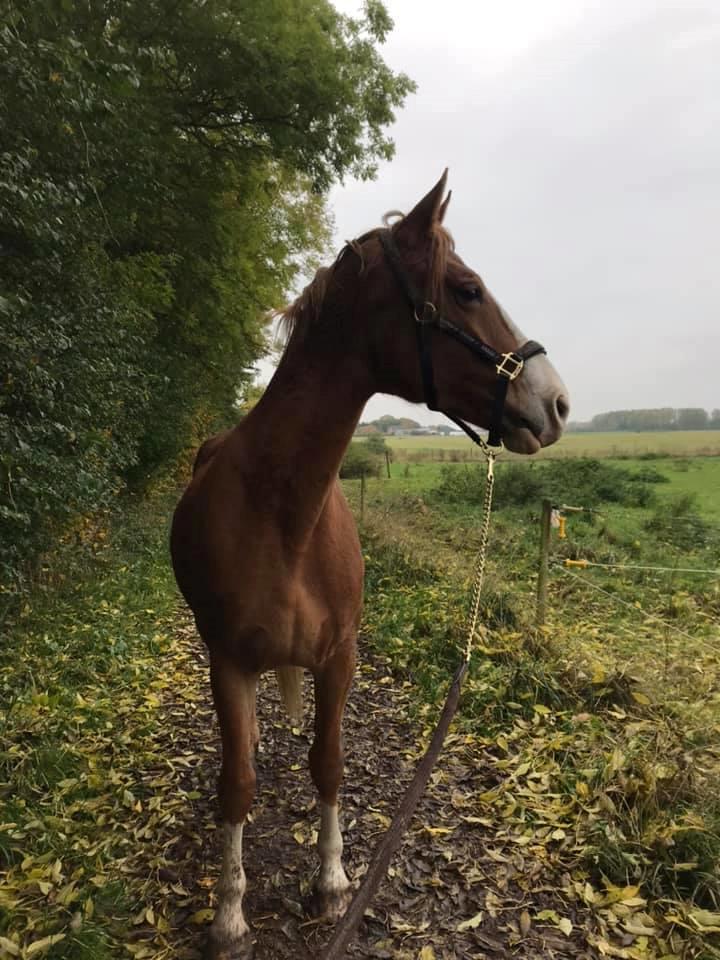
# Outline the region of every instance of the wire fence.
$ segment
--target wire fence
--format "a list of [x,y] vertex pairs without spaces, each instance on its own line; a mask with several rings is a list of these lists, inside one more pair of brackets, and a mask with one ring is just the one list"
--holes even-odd
[[[656,698],[712,703],[720,717],[720,528],[699,515],[674,516],[653,506],[626,508],[614,502],[573,507],[558,497],[557,509],[565,515],[566,537],[553,528],[547,554],[547,623],[543,634],[575,664],[602,664],[607,672],[624,675]],[[494,517],[490,547],[490,579],[486,595],[490,605],[495,592],[514,605],[518,622],[535,620],[538,573],[537,509],[530,505],[507,512],[500,508]],[[363,494],[365,520],[388,537],[399,537],[412,549],[427,550],[429,530],[437,504],[425,490],[400,490],[384,478],[370,480]],[[471,510],[457,513],[462,535],[432,542],[431,558],[442,566],[451,554],[452,577],[470,569],[477,544]],[[357,517],[360,513],[360,484],[347,490]]]
[[[710,707],[716,719],[720,714],[720,567],[717,563],[720,539],[715,528],[701,517],[663,517],[663,530],[690,529],[705,535],[692,537],[690,542],[656,542],[654,549],[666,553],[672,548],[675,554],[671,562],[637,562],[622,553],[627,543],[613,549],[617,557],[596,557],[609,546],[600,539],[607,530],[607,514],[602,528],[592,527],[576,540],[561,527],[548,552],[549,584],[547,605],[549,630],[570,639],[578,658],[602,663],[609,669],[629,676],[641,686],[651,689],[654,698]],[[638,510],[632,512],[613,506],[611,524],[635,523],[634,529],[649,534],[648,521]],[[652,543],[634,541],[638,549],[653,551]]]

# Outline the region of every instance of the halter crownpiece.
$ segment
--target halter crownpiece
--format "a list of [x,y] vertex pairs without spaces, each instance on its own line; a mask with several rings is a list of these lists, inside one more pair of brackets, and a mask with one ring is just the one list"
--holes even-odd
[[441,412],[463,430],[476,444],[483,446],[485,442],[474,429],[460,419],[442,410],[437,401],[431,350],[431,330],[436,329],[458,341],[485,362],[494,365],[497,377],[494,405],[487,443],[494,448],[502,445],[502,420],[509,383],[519,377],[527,360],[546,351],[542,345],[534,341],[528,341],[513,352],[500,353],[488,344],[447,321],[430,300],[420,295],[407,272],[390,229],[380,231],[379,237],[389,264],[398,283],[413,311],[426,406],[431,410]]

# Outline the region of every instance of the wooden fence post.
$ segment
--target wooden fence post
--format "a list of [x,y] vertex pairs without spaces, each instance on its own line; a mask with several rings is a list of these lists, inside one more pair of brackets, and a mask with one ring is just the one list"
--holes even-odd
[[536,626],[544,626],[546,615],[548,578],[548,569],[552,505],[550,500],[545,498],[542,502],[542,507],[540,525],[540,539],[536,610]]
[[386,449],[385,455],[387,474],[387,478],[389,479],[391,478],[390,459],[390,452]]

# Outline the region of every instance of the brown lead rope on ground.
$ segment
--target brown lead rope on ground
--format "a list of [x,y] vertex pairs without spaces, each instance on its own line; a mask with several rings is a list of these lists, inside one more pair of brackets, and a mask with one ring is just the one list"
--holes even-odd
[[443,745],[449,726],[457,710],[463,680],[469,665],[479,612],[480,598],[484,577],[494,482],[494,465],[496,453],[482,442],[482,447],[487,459],[487,473],[480,541],[474,580],[468,633],[462,661],[457,669],[430,744],[419,764],[388,830],[376,848],[367,871],[346,913],[336,926],[332,937],[320,960],[341,960],[361,923],[365,912],[386,873],[392,857],[400,845]]
[[336,925],[333,936],[322,955],[322,960],[341,960],[345,955],[346,950],[361,922],[365,912],[386,872],[392,857],[401,843],[419,800],[424,790],[443,744],[450,723],[457,710],[463,678],[468,668],[468,661],[463,661],[456,672],[439,721],[430,744],[420,763],[386,834],[376,848],[366,874],[346,913]]

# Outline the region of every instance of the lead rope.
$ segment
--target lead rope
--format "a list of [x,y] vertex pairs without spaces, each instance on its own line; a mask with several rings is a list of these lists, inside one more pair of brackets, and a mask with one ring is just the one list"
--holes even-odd
[[494,466],[497,455],[482,439],[480,445],[485,455],[487,463],[487,470],[482,519],[480,530],[480,543],[475,565],[475,571],[472,595],[471,610],[464,653],[464,659],[466,664],[470,662],[477,629],[480,607],[480,601],[485,572],[494,485]]
[[487,461],[487,475],[480,532],[480,543],[476,561],[468,632],[462,660],[455,672],[444,706],[428,748],[419,763],[388,830],[375,849],[366,872],[344,916],[337,922],[331,938],[322,954],[322,960],[342,960],[348,946],[361,923],[365,912],[386,873],[392,857],[400,845],[421,796],[426,786],[452,720],[459,704],[462,682],[469,666],[479,617],[480,599],[484,579],[494,483],[494,465],[498,454],[482,438],[476,435],[475,443],[482,449]]

